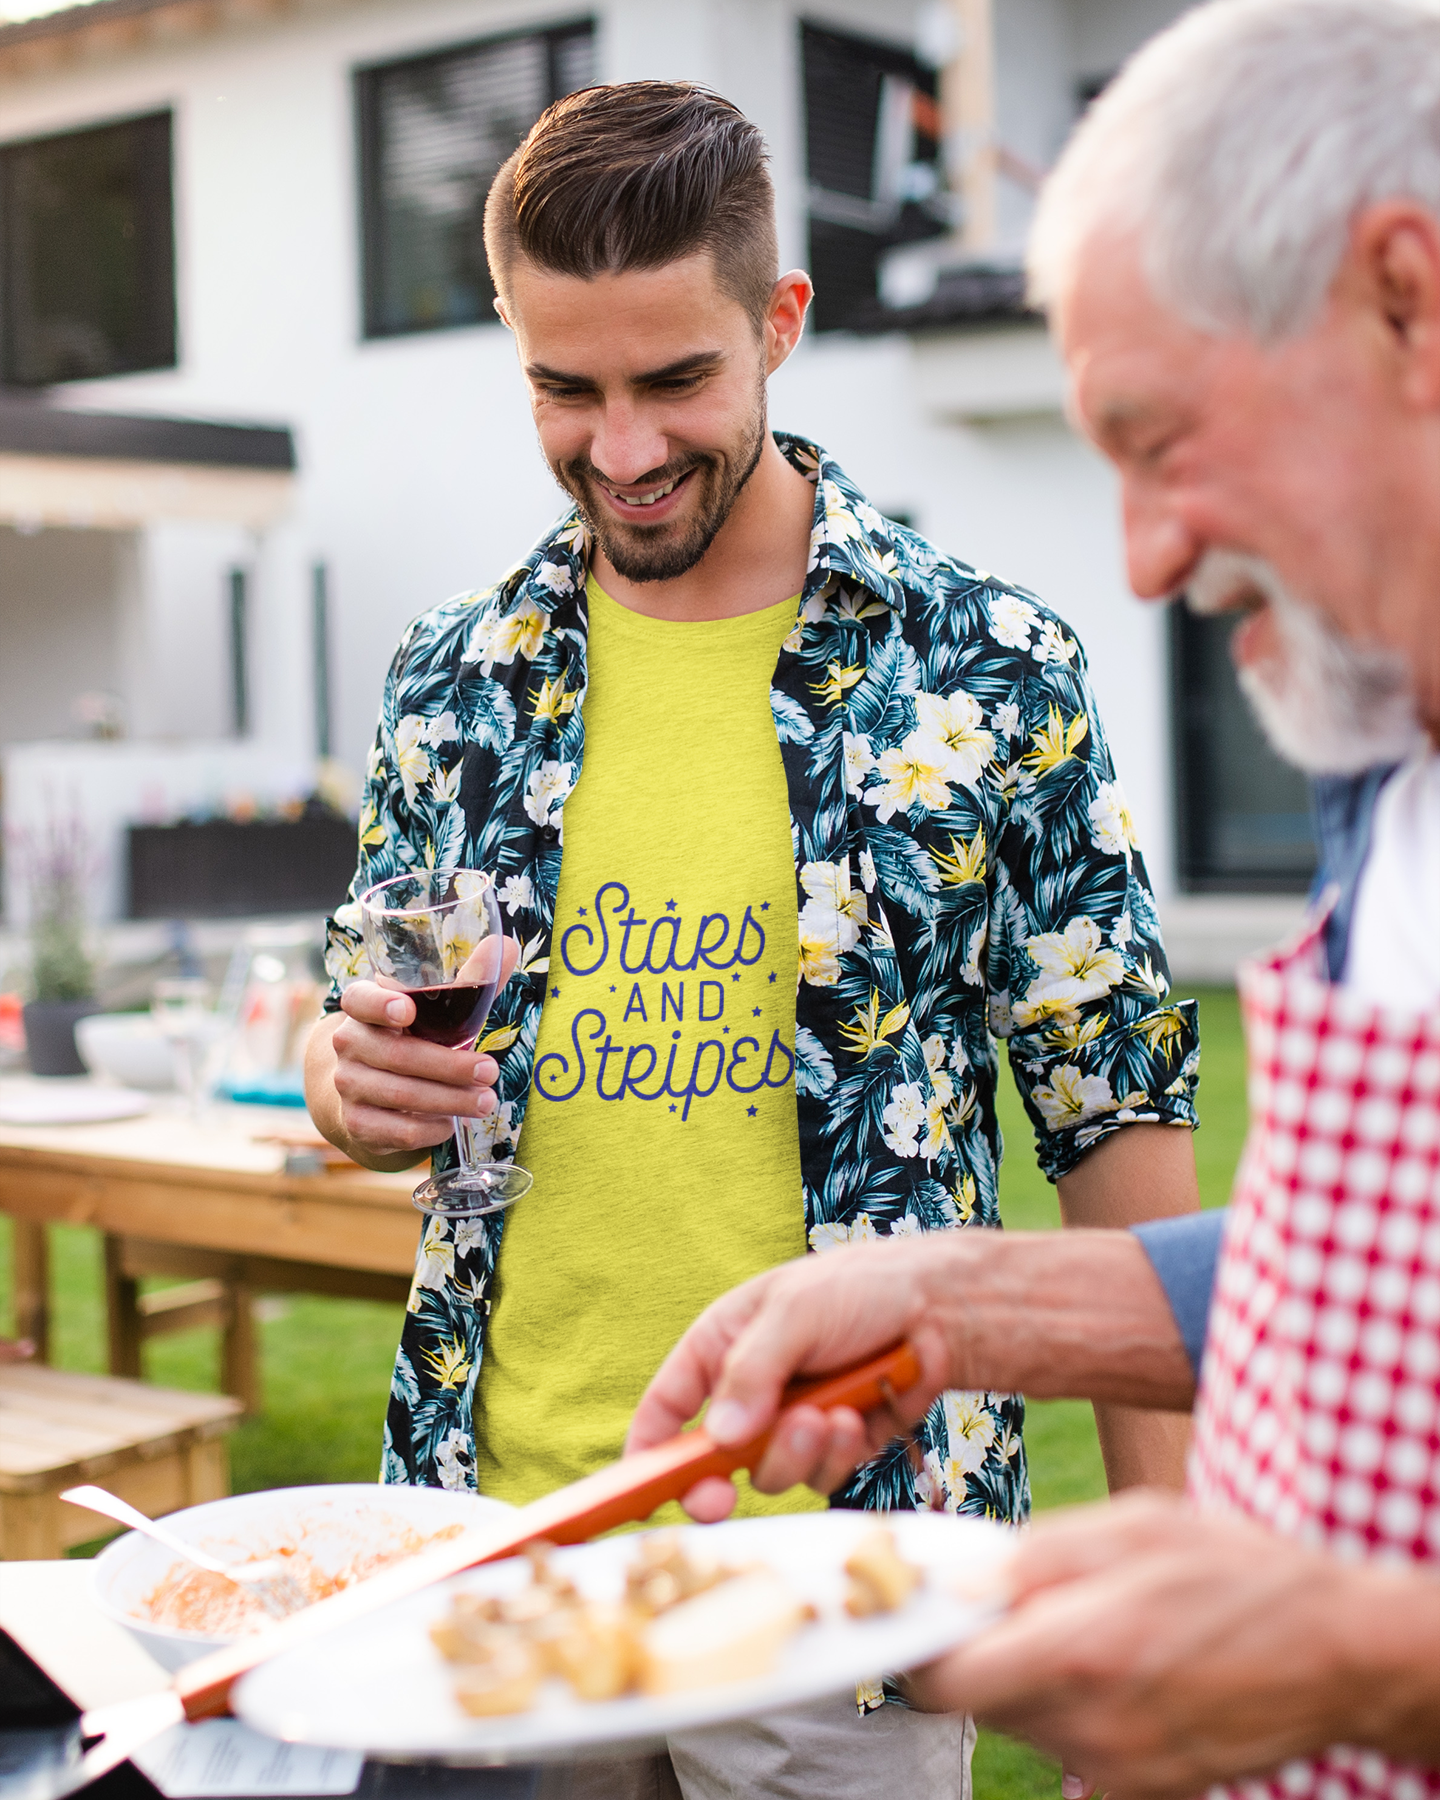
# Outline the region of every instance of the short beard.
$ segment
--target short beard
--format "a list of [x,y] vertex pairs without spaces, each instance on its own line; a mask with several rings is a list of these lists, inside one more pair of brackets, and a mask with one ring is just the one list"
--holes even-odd
[[674,527],[619,524],[591,496],[602,478],[587,458],[551,466],[556,479],[575,502],[597,548],[624,579],[637,583],[673,580],[688,573],[701,562],[730,515],[739,496],[758,465],[766,441],[767,420],[763,385],[746,434],[731,456],[698,455],[651,472],[626,486],[658,487],[693,470],[692,480],[699,488],[698,506],[692,522],[677,537],[667,535]]
[[1351,774],[1376,765],[1402,760],[1423,741],[1404,659],[1390,648],[1357,643],[1337,631],[1316,609],[1294,597],[1264,560],[1227,551],[1208,550],[1187,585],[1187,602],[1197,614],[1216,614],[1241,587],[1257,590],[1273,612],[1282,644],[1280,654],[1260,664],[1237,668],[1238,681],[1269,742],[1283,758],[1310,774]]

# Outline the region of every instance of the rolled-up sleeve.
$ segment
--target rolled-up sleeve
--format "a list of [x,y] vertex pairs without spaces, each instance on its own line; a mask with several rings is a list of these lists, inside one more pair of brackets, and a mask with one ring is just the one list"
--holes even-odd
[[986,969],[991,1031],[1007,1041],[1010,1065],[1035,1132],[1039,1165],[1051,1180],[1061,1179],[1097,1144],[1133,1122],[1195,1128],[1199,1044],[1195,1002],[1173,999],[1155,899],[1078,646],[1061,634],[1065,652],[1026,676],[1015,709],[1019,722],[1005,782],[1009,811],[997,845]]
[[1193,1370],[1198,1376],[1206,1337],[1212,1291],[1228,1213],[1224,1208],[1141,1223],[1132,1227],[1161,1283],[1178,1326]]

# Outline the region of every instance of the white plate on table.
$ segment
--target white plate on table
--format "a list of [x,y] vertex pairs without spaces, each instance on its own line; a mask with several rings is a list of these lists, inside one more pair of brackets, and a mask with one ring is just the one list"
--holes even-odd
[[82,1077],[78,1078],[17,1079],[0,1083],[0,1124],[43,1126],[59,1124],[110,1122],[137,1117],[152,1109],[151,1095],[126,1088],[100,1085]]
[[[518,1558],[475,1570],[266,1663],[244,1678],[231,1698],[234,1711],[252,1728],[285,1741],[362,1751],[377,1756],[479,1765],[571,1759],[610,1746],[656,1740],[675,1733],[805,1704],[885,1674],[921,1665],[969,1638],[997,1615],[998,1601],[966,1596],[999,1592],[999,1571],[1015,1545],[1012,1532],[987,1522],[930,1513],[867,1514],[841,1510],[685,1528],[683,1536],[697,1554],[735,1567],[764,1562],[821,1616],[790,1639],[775,1667],[754,1679],[662,1696],[630,1695],[604,1702],[579,1702],[562,1681],[545,1683],[535,1706],[522,1714],[469,1718],[452,1696],[456,1670],[433,1648],[426,1628],[445,1613],[454,1590],[502,1594],[529,1584],[529,1564]],[[843,1612],[844,1562],[860,1538],[882,1523],[893,1531],[900,1556],[926,1569],[926,1581],[904,1608],[856,1621]],[[556,1552],[555,1565],[590,1599],[618,1598],[636,1551],[636,1536],[630,1534]]]

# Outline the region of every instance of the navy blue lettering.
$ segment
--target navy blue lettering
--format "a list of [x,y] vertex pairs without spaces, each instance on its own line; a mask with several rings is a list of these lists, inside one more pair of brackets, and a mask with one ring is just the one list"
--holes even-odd
[[648,1023],[648,1016],[646,1010],[640,985],[637,981],[633,986],[621,1023],[628,1022],[634,1012],[638,1011],[640,1018],[643,1022]]
[[613,889],[621,896],[613,910],[617,915],[629,902],[628,889],[621,883],[607,882],[598,889],[595,898],[595,913],[600,926],[600,952],[598,958],[586,965],[571,961],[569,948],[570,940],[583,933],[584,947],[576,952],[582,956],[594,945],[594,934],[588,924],[571,926],[560,937],[560,954],[566,969],[572,974],[584,976],[595,973],[603,966],[608,956],[609,942],[603,914],[603,896]]
[[[675,961],[678,936],[681,924],[680,916],[666,915],[657,919],[650,929],[643,966],[646,971],[656,974],[661,974],[678,966]],[[663,960],[656,960],[657,934],[668,929],[669,941]]]
[[[758,921],[754,919],[751,909],[747,906],[741,926],[734,959],[747,966],[751,966],[760,960],[764,953],[766,940],[763,928]],[[747,932],[752,933],[756,944],[753,954],[746,954]]]
[[[689,967],[696,967],[701,962],[716,970],[729,968],[735,959],[734,953],[724,961],[715,960],[729,937],[730,923],[726,915],[716,914],[703,916],[697,935],[696,950]],[[719,937],[713,942],[707,942],[707,930],[716,923],[722,928]]]
[[536,1065],[534,1078],[536,1088],[545,1099],[563,1102],[574,1097],[580,1090],[586,1078],[586,1066],[580,1043],[580,1027],[583,1020],[594,1016],[599,1022],[595,1030],[587,1034],[592,1041],[607,1029],[604,1014],[593,1007],[581,1010],[572,1023],[571,1036],[579,1071],[572,1086],[566,1091],[547,1092],[544,1084],[546,1064],[557,1063],[561,1066],[554,1077],[558,1081],[569,1074],[569,1059],[559,1052],[553,1052],[539,1059]]
[[[668,984],[662,984],[660,1023],[664,1023],[667,1016],[667,1006],[672,1010],[675,1018],[683,1023],[684,999],[684,983],[678,983],[679,1001],[672,994]],[[679,1037],[678,1031],[675,1036]]]
[[632,966],[628,959],[628,953],[630,938],[633,932],[647,923],[646,919],[638,917],[632,908],[622,922],[623,929],[620,956],[620,964],[623,971],[633,975],[642,972],[645,967],[644,960]]
[[[663,1085],[651,1093],[644,1093],[637,1083],[648,1078],[654,1071],[658,1062],[658,1055],[653,1045],[639,1044],[628,1049],[621,1086],[621,1098],[627,1091],[644,1102],[660,1098],[663,1091]],[[649,1064],[636,1076],[631,1076],[632,1064],[636,1058],[643,1054],[649,1057]]]
[[[766,1086],[774,1088],[781,1088],[787,1085],[793,1075],[794,1065],[794,1056],[781,1039],[778,1027],[773,1033],[763,1079]],[[773,1070],[777,1051],[784,1060],[784,1072],[778,1080],[773,1077]]]
[[609,1057],[621,1055],[623,1047],[616,1045],[608,1034],[600,1048],[600,1063],[596,1073],[596,1093],[599,1098],[606,1101],[613,1101],[623,1098],[624,1089],[623,1076],[620,1088],[615,1093],[607,1093],[604,1088],[604,1077]]
[[758,1039],[746,1036],[733,1042],[730,1065],[727,1074],[727,1082],[736,1092],[747,1094],[757,1091],[764,1083],[763,1071],[756,1080],[747,1084],[736,1081],[736,1070],[746,1066],[750,1059],[740,1054],[742,1047],[749,1044],[757,1054],[760,1047]]
[[[699,1017],[702,1022],[712,1022],[722,1017],[724,1010],[724,989],[721,983],[713,981],[704,981],[700,983],[699,1006]],[[718,1005],[714,1012],[707,1011],[707,990],[713,990],[718,997]]]
[[[689,1111],[694,1098],[707,1098],[717,1090],[723,1076],[725,1064],[725,1046],[718,1041],[704,1040],[697,1047],[688,1084],[683,1088],[677,1089],[669,1086],[669,1072],[664,1090],[674,1099],[683,1099],[682,1120],[688,1120]],[[705,1087],[698,1085],[702,1061],[706,1051],[713,1049],[717,1052],[717,1064],[713,1080]]]

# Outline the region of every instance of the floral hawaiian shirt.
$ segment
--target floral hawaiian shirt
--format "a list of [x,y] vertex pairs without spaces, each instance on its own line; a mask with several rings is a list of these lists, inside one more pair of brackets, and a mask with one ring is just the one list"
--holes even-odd
[[[961,563],[876,512],[827,455],[798,438],[778,438],[783,453],[817,486],[809,574],[772,680],[771,701],[789,791],[798,893],[796,1073],[805,1220],[811,1249],[948,1227],[998,1224],[997,1038],[1005,1040],[1047,1175],[1058,1178],[1103,1137],[1139,1119],[1193,1127],[1198,1048],[1192,1003],[1171,1003],[1155,904],[1073,635],[1031,596]],[[355,895],[411,867],[468,866],[493,870],[522,962],[494,1007],[481,1043],[500,1064],[490,1153],[503,1160],[520,1148],[550,954],[566,799],[583,775],[587,530],[572,511],[495,588],[455,598],[409,626],[389,672],[362,810],[358,874],[328,933],[333,1009],[344,982],[366,972]],[[384,1454],[385,1480],[457,1488],[474,1487],[473,1403],[504,1216],[454,1223],[431,1220],[424,1234],[393,1380]],[[857,1474],[839,1503],[883,1507],[933,1506],[1016,1521],[1029,1509],[1019,1396],[952,1392],[936,1402],[909,1446],[901,1439]]]

